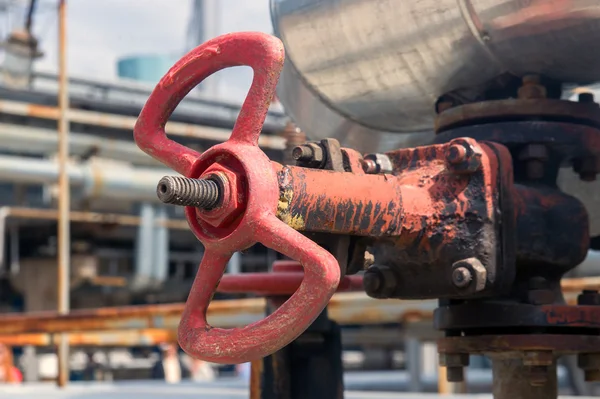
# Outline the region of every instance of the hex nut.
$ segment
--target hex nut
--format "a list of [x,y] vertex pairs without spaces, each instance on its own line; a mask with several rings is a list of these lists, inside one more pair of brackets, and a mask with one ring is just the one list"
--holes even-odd
[[447,371],[447,382],[460,382],[464,380],[464,367],[468,366],[470,361],[469,354],[459,353],[461,354],[457,354],[439,353],[439,365],[442,367],[446,367]]
[[470,292],[479,292],[485,289],[487,282],[487,271],[481,262],[476,258],[470,258],[461,260],[454,263],[452,267],[452,273],[454,276],[454,271],[460,268],[466,268],[471,271],[472,278],[472,282],[464,289]]
[[470,362],[470,358],[469,354],[463,353],[439,353],[439,366],[444,367],[464,367],[469,366]]
[[457,174],[471,174],[480,169],[482,153],[480,148],[474,146],[466,139],[458,138],[460,139],[455,139],[448,143],[445,152],[446,168],[450,171]]

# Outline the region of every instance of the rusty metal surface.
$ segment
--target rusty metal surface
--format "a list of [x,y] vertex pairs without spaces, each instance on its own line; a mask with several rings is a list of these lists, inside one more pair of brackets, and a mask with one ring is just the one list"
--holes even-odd
[[324,232],[338,234],[349,234],[363,236],[399,236],[402,227],[403,211],[401,188],[397,177],[384,175],[369,175],[294,167],[285,167],[278,174],[280,198],[276,215],[287,224],[298,230],[312,232]]
[[600,110],[596,103],[580,103],[571,101],[552,99],[537,99],[511,99],[505,100],[483,101],[452,107],[438,114],[435,125],[436,131],[440,133],[457,127],[511,120],[533,120],[560,121],[568,123],[575,122],[593,127],[600,128]]
[[[118,347],[147,346],[158,345],[165,342],[175,342],[177,338],[176,328],[169,329],[156,329],[126,330],[95,332],[74,332],[67,335],[69,346],[113,346]],[[0,343],[10,346],[53,346],[59,344],[59,336],[55,334],[41,333],[35,334],[24,334],[0,335]]]
[[[0,317],[0,335],[40,333],[45,334],[64,332],[76,333],[89,331],[163,329],[173,329],[177,327],[184,308],[184,303],[162,305],[147,305],[130,307],[75,310],[68,315],[60,315],[55,312],[3,314]],[[375,300],[362,293],[342,293],[334,295],[328,306],[328,311],[331,319],[342,325],[351,325],[362,324],[367,325],[430,320],[437,305],[436,301]],[[266,302],[263,298],[251,299],[214,301],[208,308],[208,317],[212,324],[221,327],[236,327],[259,320],[264,315]],[[576,304],[576,295],[567,295],[567,303]]]
[[517,334],[513,335],[492,335],[457,337],[446,337],[438,340],[438,351],[441,353],[468,353],[473,354],[541,351],[550,351],[557,354],[600,353],[600,336],[596,335],[544,334]]
[[[515,184],[512,198],[515,206],[517,233],[518,238],[517,245],[516,258],[519,276],[524,279],[530,276],[553,276],[557,279],[583,262],[587,255],[590,241],[588,214],[585,207],[578,199],[563,192],[555,187],[536,185]],[[561,227],[569,225],[568,230]]]
[[558,383],[556,359],[551,356],[548,362],[541,365],[529,365],[521,357],[492,356],[493,387],[492,390],[494,399],[556,399],[558,396]]
[[[72,332],[114,330],[132,330],[162,328],[175,328],[178,324],[185,305],[181,303],[162,305],[153,305],[75,310],[68,315],[60,315],[55,312],[9,314],[0,315],[0,334],[43,333]],[[328,306],[329,317],[341,325],[365,324],[366,325],[416,321],[430,318],[438,303],[430,301],[375,300],[362,293],[341,293],[333,296]],[[207,315],[210,322],[216,326],[227,328],[238,327],[264,318],[266,301],[262,298],[214,301],[208,308]]]
[[501,143],[510,148],[520,148],[533,142],[546,145],[557,156],[560,164],[565,165],[569,162],[586,155],[600,155],[600,129],[596,127],[579,123],[559,121],[523,121],[499,120],[492,124],[468,125],[442,132],[436,136],[435,142],[444,142],[460,137],[472,137],[477,140]]
[[[396,277],[395,288],[385,296],[408,298],[436,298],[490,296],[506,290],[512,284],[515,273],[514,267],[515,243],[509,239],[513,236],[514,217],[512,207],[512,178],[511,157],[505,147],[489,143],[482,144],[470,139],[457,139],[445,144],[405,149],[387,153],[393,165],[394,177],[401,189],[404,216],[401,234],[389,240],[380,240],[372,244],[376,262],[390,268]],[[453,263],[473,258],[478,260],[485,269],[487,276],[482,277],[483,287],[472,283],[476,290],[460,288],[452,284]]]
[[[186,207],[186,216],[195,235],[205,245],[205,253],[182,316],[179,332],[179,343],[186,352],[196,358],[221,363],[242,363],[263,357],[290,343],[306,329],[325,307],[336,289],[340,278],[340,271],[336,259],[324,249],[280,221],[275,215],[279,195],[275,169],[268,158],[258,146],[258,141],[284,60],[283,44],[273,36],[260,33],[237,33],[218,37],[194,49],[173,66],[157,85],[141,112],[134,128],[134,137],[138,146],[145,152],[188,178],[202,178],[219,171],[230,180],[224,186],[229,194],[220,206],[209,211]],[[232,253],[249,247],[257,241],[303,264],[305,276],[297,292],[275,312],[260,321],[239,329],[228,330],[211,327],[206,320],[206,310]],[[230,138],[201,154],[168,138],[164,128],[169,117],[186,94],[208,76],[224,68],[240,65],[250,66],[254,71],[254,79]]]

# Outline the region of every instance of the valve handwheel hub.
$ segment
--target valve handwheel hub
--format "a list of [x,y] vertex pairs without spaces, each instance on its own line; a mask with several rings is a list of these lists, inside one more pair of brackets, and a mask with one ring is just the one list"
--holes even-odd
[[[278,219],[275,214],[279,195],[276,172],[282,166],[271,161],[258,146],[258,140],[284,61],[283,44],[276,38],[267,34],[247,32],[224,35],[209,41],[193,50],[176,63],[159,82],[142,110],[134,129],[135,141],[142,150],[185,177],[205,182],[186,188],[190,190],[207,190],[218,197],[200,204],[181,201],[180,205],[186,205],[185,214],[192,231],[205,247],[205,252],[187,301],[178,331],[179,343],[184,350],[193,357],[217,363],[242,363],[266,356],[280,349],[298,337],[320,314],[337,288],[340,278],[339,264],[331,254]],[[210,326],[206,319],[206,311],[231,256],[235,252],[248,248],[258,242],[300,262],[304,269],[304,277],[298,290],[276,311],[262,320],[241,328],[223,329]],[[243,65],[250,66],[254,71],[254,78],[229,140],[215,146],[201,154],[168,138],[164,130],[167,120],[181,100],[197,85],[210,75],[224,68]]]

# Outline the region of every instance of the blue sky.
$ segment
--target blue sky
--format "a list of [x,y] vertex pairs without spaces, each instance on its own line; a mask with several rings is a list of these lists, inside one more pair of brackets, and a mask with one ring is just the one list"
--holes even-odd
[[[73,75],[109,79],[116,79],[116,63],[118,58],[126,55],[155,53],[174,54],[178,55],[184,52],[188,20],[190,15],[190,0],[68,0],[69,72]],[[253,30],[271,32],[271,25],[269,11],[269,0],[217,0],[221,8],[219,26],[219,33]],[[42,0],[35,24],[35,32],[40,39],[42,48],[46,55],[36,64],[38,69],[48,71],[56,71],[57,56],[57,31],[56,14],[51,6],[56,0]],[[250,72],[238,69],[227,73],[220,72],[221,78],[220,92],[224,98],[238,98],[245,93],[251,78]]]

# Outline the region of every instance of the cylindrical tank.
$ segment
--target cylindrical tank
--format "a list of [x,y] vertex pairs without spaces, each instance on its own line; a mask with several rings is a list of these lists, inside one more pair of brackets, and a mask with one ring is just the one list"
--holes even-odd
[[130,56],[119,59],[117,62],[118,77],[125,78],[150,83],[155,85],[177,60],[177,57],[165,55],[139,55],[135,56]]
[[538,73],[564,83],[585,84],[600,81],[600,0],[271,0],[271,11],[275,33],[285,44],[287,57],[278,92],[279,99],[301,128],[314,138],[333,137],[366,151],[402,144],[411,145],[428,140],[431,136],[436,100],[443,94],[454,92],[467,101],[477,99],[484,88],[499,76]]

